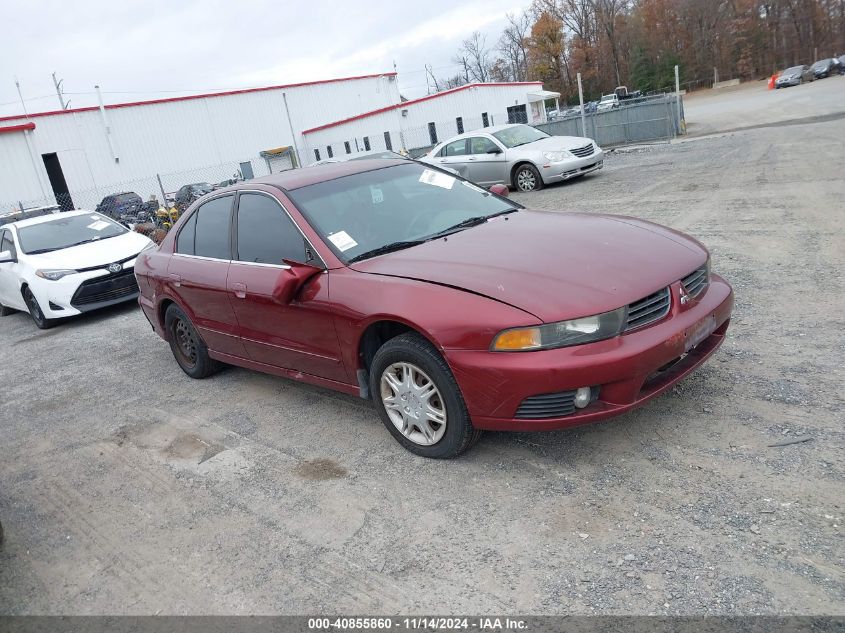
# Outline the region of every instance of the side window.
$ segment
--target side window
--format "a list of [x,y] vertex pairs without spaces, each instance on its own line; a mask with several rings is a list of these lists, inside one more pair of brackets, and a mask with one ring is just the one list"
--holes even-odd
[[493,150],[499,149],[497,145],[492,141],[484,137],[474,137],[470,139],[470,154],[485,154]]
[[459,156],[466,155],[466,139],[461,139],[448,144],[443,148],[442,152],[442,156]]
[[4,231],[0,232],[0,252],[6,251],[10,251],[11,255],[16,257],[16,251],[9,229]]
[[188,255],[194,255],[195,231],[197,214],[195,211],[187,220],[177,236],[175,252]]
[[237,259],[244,262],[272,264],[283,264],[284,259],[301,262],[306,262],[304,238],[282,207],[268,195],[244,193],[239,196],[237,226]]
[[233,196],[229,195],[213,199],[201,205],[195,215],[197,216],[195,232],[195,255],[200,256],[227,260],[231,258],[230,249],[230,221]]

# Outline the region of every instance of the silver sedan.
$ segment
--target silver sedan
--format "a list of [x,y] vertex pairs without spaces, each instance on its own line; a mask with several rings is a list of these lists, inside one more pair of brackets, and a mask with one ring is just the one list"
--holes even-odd
[[482,186],[505,184],[521,191],[539,190],[543,185],[564,181],[603,168],[603,150],[589,138],[565,136],[551,136],[531,126],[520,124],[514,124],[484,128],[456,136],[435,146],[421,161],[456,170],[462,176]]

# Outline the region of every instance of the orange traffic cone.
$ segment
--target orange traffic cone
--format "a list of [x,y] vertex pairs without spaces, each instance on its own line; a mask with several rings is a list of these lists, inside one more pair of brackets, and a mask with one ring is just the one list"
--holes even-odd
[[777,74],[774,74],[769,78],[768,83],[768,89],[775,89],[775,83],[778,76]]

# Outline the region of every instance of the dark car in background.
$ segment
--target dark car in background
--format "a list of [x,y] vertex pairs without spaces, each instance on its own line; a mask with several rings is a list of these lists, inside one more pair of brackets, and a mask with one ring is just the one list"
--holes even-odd
[[775,82],[776,89],[784,87],[799,85],[806,81],[812,81],[816,78],[812,69],[806,65],[801,65],[789,68],[783,71]]
[[840,60],[833,58],[829,58],[816,61],[811,68],[815,79],[825,78],[839,73],[840,69]]
[[104,197],[100,203],[96,207],[95,211],[118,221],[136,221],[139,212],[143,207],[143,201],[137,193],[133,192],[122,192]]
[[177,192],[175,196],[175,205],[184,209],[195,200],[214,190],[214,186],[207,182],[200,182],[182,186]]

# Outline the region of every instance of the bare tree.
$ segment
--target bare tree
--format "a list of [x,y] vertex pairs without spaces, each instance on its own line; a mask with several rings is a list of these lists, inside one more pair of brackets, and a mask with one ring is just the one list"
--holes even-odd
[[527,43],[532,23],[531,16],[524,10],[521,14],[507,14],[508,25],[503,32],[497,44],[497,52],[502,56],[494,65],[497,69],[498,73],[508,81],[524,81],[528,79]]
[[486,41],[486,36],[475,30],[469,38],[463,41],[459,50],[459,54],[454,59],[455,63],[463,64],[467,81],[468,83],[470,80],[483,83],[489,81],[490,75],[490,69],[492,65],[490,57],[490,50],[487,46]]

